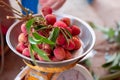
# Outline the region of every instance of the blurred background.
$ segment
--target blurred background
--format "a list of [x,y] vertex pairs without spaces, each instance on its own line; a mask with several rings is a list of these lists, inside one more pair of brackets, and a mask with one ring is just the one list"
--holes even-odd
[[[115,38],[114,35],[118,34],[117,38],[118,40],[118,42],[120,42],[120,33],[119,29],[116,27],[120,27],[120,25],[117,25],[118,22],[119,24],[120,18],[120,0],[66,0],[63,5],[59,8],[53,11],[57,12],[55,13],[60,13],[69,14],[77,17],[87,22],[91,22],[93,24],[90,26],[94,26],[98,28],[97,30],[95,29],[94,29],[96,36],[96,43],[94,49],[96,52],[97,53],[93,56],[89,58],[89,60],[91,64],[91,66],[86,65],[88,64],[83,63],[88,69],[96,74],[98,78],[102,77],[106,75],[112,74],[113,72],[112,73],[108,71],[109,70],[105,68],[101,66],[106,63],[106,53],[110,54],[119,53],[119,51],[116,47],[116,46],[111,48],[111,46],[116,45],[117,43],[117,47],[120,47],[118,44],[119,44],[114,41],[115,44],[112,44],[113,42],[109,42],[110,39]],[[4,46],[6,50],[4,52],[4,65],[3,70],[0,75],[0,80],[13,80],[16,76],[21,70],[25,65],[20,57],[16,55],[8,48],[7,49],[6,43]],[[9,15],[13,15],[13,14],[6,12],[4,13],[0,7],[0,26],[4,26],[2,25],[4,24],[8,27],[6,28],[11,27],[9,26],[17,20],[14,20],[10,22],[5,22],[8,20],[2,20],[4,19],[3,16],[4,14]],[[11,6],[21,11],[20,7],[19,7],[15,1],[16,0],[9,0]],[[103,33],[105,31],[101,31],[100,27],[102,27],[104,29],[108,28],[108,32],[107,34]],[[114,68],[120,70],[120,57],[117,64],[117,68]],[[39,3],[37,4],[39,4],[37,10],[38,8],[38,12],[36,13],[40,13],[40,7],[41,7]],[[0,57],[1,61],[0,68],[2,65],[2,61],[3,57],[2,55]],[[105,35],[110,36],[108,35],[113,35],[113,36],[106,39]],[[118,78],[110,79],[113,80],[120,80],[119,77]],[[4,38],[5,38],[5,34],[3,34]],[[117,31],[118,31],[118,33],[114,33]],[[11,24],[6,24],[6,23],[10,23]],[[3,41],[6,42],[5,39]],[[8,2],[7,0],[4,1]],[[114,62],[115,58],[113,61]],[[1,43],[2,44],[2,40]],[[2,53],[2,51],[0,52]],[[118,75],[120,75],[119,73]],[[108,80],[110,80],[109,78]],[[113,31],[110,31],[111,30]],[[113,51],[115,52],[112,52]]]

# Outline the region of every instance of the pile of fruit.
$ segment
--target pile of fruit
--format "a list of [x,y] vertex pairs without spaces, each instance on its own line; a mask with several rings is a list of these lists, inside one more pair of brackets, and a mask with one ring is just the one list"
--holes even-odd
[[21,32],[18,37],[18,43],[16,47],[16,50],[21,53],[21,54],[25,56],[30,57],[35,60],[46,61],[60,61],[70,59],[73,57],[74,51],[80,49],[81,47],[81,41],[78,36],[80,33],[81,32],[80,27],[76,26],[78,25],[71,24],[71,22],[70,18],[66,17],[64,17],[58,20],[56,15],[52,13],[52,9],[49,7],[45,7],[41,9],[42,15],[40,16],[36,16],[31,19],[24,22],[21,26]]

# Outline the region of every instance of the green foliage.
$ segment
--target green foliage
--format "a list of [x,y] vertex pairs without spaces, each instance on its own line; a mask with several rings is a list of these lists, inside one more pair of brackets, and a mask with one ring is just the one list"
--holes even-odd
[[42,43],[40,42],[49,44],[53,45],[56,43],[43,36],[40,36],[36,31],[35,33],[34,31],[33,36],[36,40],[36,42]]
[[56,40],[59,34],[60,30],[58,27],[54,27],[56,28],[53,28],[51,33],[48,39],[54,42],[56,42]]
[[37,45],[33,44],[31,44],[31,46],[32,50],[33,50],[42,58],[47,61],[50,61],[49,57],[47,56],[46,52],[42,51],[44,50],[39,49]]
[[110,58],[106,58],[106,63],[102,65],[102,67],[107,68],[109,68],[107,69],[111,72],[116,72],[120,70],[120,52],[116,53],[112,54],[114,55],[107,55],[106,57],[110,56],[108,57]]
[[43,43],[53,44],[55,43],[51,41],[44,37],[38,35],[36,32],[32,33],[32,37],[31,34],[31,26],[32,28],[35,21],[34,17],[33,19],[28,20],[26,24],[27,31],[28,35],[29,46],[30,50],[30,55],[32,59],[34,64],[36,64],[35,59],[33,53],[35,52],[40,56],[44,59],[42,60],[50,61],[49,57],[47,56],[46,52],[43,51],[38,48],[37,44],[42,42]]
[[118,44],[119,46],[120,44],[120,23],[115,24],[117,25],[116,28],[116,29],[104,27],[103,26],[99,26],[91,22],[87,22],[91,25],[91,27],[100,31],[104,33],[104,35],[109,42],[114,42]]
[[[50,60],[47,54],[47,53],[42,50],[38,48],[38,44],[45,43],[45,44],[49,44],[52,50],[56,45],[55,43],[58,36],[61,30],[62,33],[65,37],[68,42],[68,39],[72,38],[72,36],[69,31],[56,27],[51,26],[53,25],[47,25],[45,20],[41,16],[39,17],[35,17],[31,19],[26,22],[26,26],[28,35],[28,42],[29,40],[28,44],[29,42],[30,54],[32,59],[34,63],[35,64],[36,64],[35,61],[34,55],[32,54],[37,53],[43,60],[47,61],[51,61]],[[40,33],[36,32],[40,30],[45,32],[43,33],[46,33],[46,36],[45,37],[38,34]],[[48,31],[50,30],[49,34],[48,35],[45,31],[48,30]]]
[[[101,79],[99,80],[112,80],[118,78],[120,74],[120,50],[117,51],[116,52],[115,50],[113,55],[107,55],[105,56],[106,60],[106,64],[105,62],[102,66],[103,68],[107,68],[110,73],[113,73],[99,78]],[[116,27],[113,28],[115,29],[111,28],[110,28],[99,26],[91,22],[87,22],[91,25],[91,27],[98,30],[102,32],[106,38],[108,42],[111,42],[117,44],[118,47],[120,47],[120,23],[116,23]]]
[[26,24],[27,32],[29,35],[30,33],[31,27],[35,20],[34,19],[33,17],[32,19],[28,20]]

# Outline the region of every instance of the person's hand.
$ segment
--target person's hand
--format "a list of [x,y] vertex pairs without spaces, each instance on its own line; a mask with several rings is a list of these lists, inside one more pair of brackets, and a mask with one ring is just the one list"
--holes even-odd
[[40,4],[42,7],[49,6],[54,10],[58,10],[65,2],[67,0],[39,0]]

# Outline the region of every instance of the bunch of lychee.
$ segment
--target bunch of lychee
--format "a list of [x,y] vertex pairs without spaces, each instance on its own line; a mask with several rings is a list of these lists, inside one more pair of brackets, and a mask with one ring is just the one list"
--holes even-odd
[[[81,32],[80,27],[74,24],[71,24],[71,22],[70,18],[66,17],[60,18],[62,19],[57,20],[57,16],[56,15],[52,13],[52,9],[49,7],[45,7],[41,9],[42,13],[42,17],[44,18],[44,21],[41,21],[36,24],[37,25],[47,26],[48,28],[40,30],[37,30],[38,34],[47,38],[50,36],[52,28],[54,28],[58,27],[60,30],[60,31],[57,37],[55,42],[55,46],[53,47],[52,48],[50,44],[43,43],[37,44],[39,48],[39,49],[43,50],[47,54],[51,61],[60,61],[69,59],[73,58],[74,51],[80,49],[81,47],[81,41],[79,37],[78,36],[80,33]],[[28,47],[29,42],[28,39],[28,34],[26,28],[26,23],[24,22],[21,26],[21,32],[18,37],[18,43],[16,47],[16,50],[25,56],[30,57],[30,51]],[[44,61],[44,59],[36,53],[34,53],[35,59],[42,61]],[[32,30],[33,31],[36,29]]]

